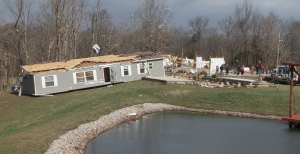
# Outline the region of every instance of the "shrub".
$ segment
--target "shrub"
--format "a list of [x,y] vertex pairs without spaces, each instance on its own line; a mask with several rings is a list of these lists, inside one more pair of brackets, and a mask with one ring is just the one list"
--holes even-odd
[[217,76],[218,75],[214,74],[213,73],[212,78],[216,78]]

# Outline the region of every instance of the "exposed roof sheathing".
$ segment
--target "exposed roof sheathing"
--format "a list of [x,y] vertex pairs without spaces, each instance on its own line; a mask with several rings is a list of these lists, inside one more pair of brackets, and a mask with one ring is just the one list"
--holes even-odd
[[139,52],[120,55],[112,55],[102,56],[87,58],[76,59],[70,60],[66,62],[58,62],[41,64],[29,65],[22,66],[22,68],[26,70],[29,74],[46,74],[66,71],[72,69],[78,68],[93,67],[91,66],[105,65],[115,63],[122,63],[137,62],[143,59],[150,59],[163,58],[163,57],[157,54],[150,51],[145,51],[147,52]]
[[139,58],[136,58],[136,56],[121,57],[118,55],[108,55],[106,56],[93,57],[89,58],[75,59],[65,62],[58,62],[42,64],[28,65],[22,66],[22,68],[26,70],[28,73],[33,74],[42,74],[51,72],[56,71],[60,72],[63,70],[68,71],[66,70],[77,68],[89,67],[97,65],[102,65],[114,63],[119,63],[130,62],[139,61]]

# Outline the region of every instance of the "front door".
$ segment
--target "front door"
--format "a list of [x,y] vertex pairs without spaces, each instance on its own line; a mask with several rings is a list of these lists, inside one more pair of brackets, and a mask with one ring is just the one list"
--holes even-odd
[[112,83],[116,83],[117,81],[117,76],[116,67],[110,67],[110,79]]

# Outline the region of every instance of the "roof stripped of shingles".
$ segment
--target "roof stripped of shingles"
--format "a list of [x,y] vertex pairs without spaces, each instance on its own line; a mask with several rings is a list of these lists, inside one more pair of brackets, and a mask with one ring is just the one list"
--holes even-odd
[[102,65],[116,63],[130,62],[139,61],[139,59],[135,56],[121,57],[118,55],[109,55],[105,56],[93,57],[89,58],[75,59],[65,62],[58,62],[42,64],[26,65],[21,67],[24,69],[30,74],[44,74],[47,72],[54,71],[52,70],[62,71],[62,70],[66,71],[70,69],[87,67],[91,67],[97,65]]

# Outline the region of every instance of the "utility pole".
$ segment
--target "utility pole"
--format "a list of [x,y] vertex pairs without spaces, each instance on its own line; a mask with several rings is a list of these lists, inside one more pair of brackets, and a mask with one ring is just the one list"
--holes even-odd
[[[277,63],[276,68],[280,65],[278,65],[279,59],[279,52],[280,48],[279,45],[280,47],[280,42],[284,40],[280,40],[280,33],[279,31],[279,36],[278,49],[277,59]],[[277,68],[276,71],[277,73]]]
[[181,67],[182,69],[183,61],[183,56],[184,48],[182,48],[182,52],[181,61]]

